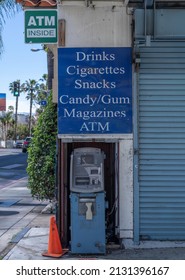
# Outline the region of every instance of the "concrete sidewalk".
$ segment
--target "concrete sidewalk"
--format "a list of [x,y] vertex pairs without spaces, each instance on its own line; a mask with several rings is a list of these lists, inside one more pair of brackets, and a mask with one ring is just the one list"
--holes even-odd
[[27,177],[23,178],[10,183],[1,185],[0,200],[0,257],[1,259],[5,257],[9,251],[15,247],[24,236],[28,232],[32,229],[37,229],[42,228],[48,230],[49,226],[50,214],[41,214],[41,211],[45,208],[48,203],[47,201],[43,202],[33,199],[27,187]]
[[[185,248],[181,247],[157,248],[129,248],[125,249],[115,248],[108,247],[106,255],[93,255],[89,256],[79,255],[71,255],[70,251],[59,259],[69,260],[73,260],[89,258],[99,259],[116,260],[185,260]],[[33,226],[21,239],[6,255],[3,260],[53,260],[56,258],[42,256],[43,252],[47,251],[48,245],[49,228],[45,227],[41,227],[37,228]],[[43,220],[44,219],[48,221],[49,216],[44,214]]]
[[[27,187],[27,178],[24,178],[1,190],[0,195],[0,258],[6,260],[52,260],[52,257],[43,257],[42,253],[48,250],[49,233],[50,219],[53,214],[42,214],[41,211],[46,207],[47,203],[33,200]],[[134,245],[131,241],[127,240],[124,243],[124,249],[117,245],[108,245],[106,255],[102,255],[90,256],[92,258],[98,259],[121,260],[185,260],[185,242],[153,242],[147,241],[143,242],[138,246]],[[88,256],[80,255],[71,255],[70,251],[59,259],[62,259],[66,260],[90,258]]]

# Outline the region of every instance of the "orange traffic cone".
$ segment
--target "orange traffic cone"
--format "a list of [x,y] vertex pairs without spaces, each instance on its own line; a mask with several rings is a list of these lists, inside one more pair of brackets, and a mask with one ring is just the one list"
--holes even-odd
[[60,240],[56,223],[55,218],[54,216],[50,218],[50,227],[49,236],[48,251],[43,253],[42,252],[42,256],[55,257],[57,258],[62,256],[63,255],[68,252],[68,249],[62,249],[62,246]]

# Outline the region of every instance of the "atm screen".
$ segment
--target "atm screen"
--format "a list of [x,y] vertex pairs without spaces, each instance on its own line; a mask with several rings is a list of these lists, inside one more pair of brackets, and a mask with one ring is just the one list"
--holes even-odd
[[86,154],[88,155],[81,155],[81,165],[92,164],[94,164],[94,156],[90,154]]

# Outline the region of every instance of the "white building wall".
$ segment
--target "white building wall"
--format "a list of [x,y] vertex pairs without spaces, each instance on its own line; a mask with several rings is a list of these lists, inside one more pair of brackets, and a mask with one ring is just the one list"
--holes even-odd
[[[58,13],[59,19],[64,19],[66,24],[65,35],[65,47],[131,47],[131,15],[129,15],[129,11],[122,2],[108,2],[94,1],[92,6],[88,7],[85,5],[86,1],[63,1],[62,4],[58,4]],[[120,238],[132,238],[133,234],[133,154],[133,144],[132,135],[122,135],[123,140],[119,140],[119,199],[118,205],[119,209],[118,217],[119,225],[118,230]],[[55,64],[53,86],[54,95],[53,100],[57,103],[57,91],[58,85],[57,76],[57,59],[55,59]],[[57,47],[54,47],[53,50],[55,58],[57,57]]]
[[124,239],[127,238],[133,238],[133,142],[132,138],[128,139],[125,139],[120,141],[119,150],[120,148],[119,157],[119,210],[119,237]]
[[130,35],[131,35],[130,29],[131,27],[130,18],[127,14],[126,7],[120,2],[96,2],[94,7],[85,7],[85,1],[81,2],[73,2],[74,4],[68,1],[62,3],[64,4],[59,5],[59,19],[66,19],[66,35],[65,39],[66,43],[66,47],[108,47],[120,47],[122,46],[129,47],[131,43]]

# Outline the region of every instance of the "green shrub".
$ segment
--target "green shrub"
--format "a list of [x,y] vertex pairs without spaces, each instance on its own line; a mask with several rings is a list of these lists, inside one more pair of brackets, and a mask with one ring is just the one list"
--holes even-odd
[[40,115],[36,126],[34,132],[31,144],[28,150],[28,165],[27,169],[28,177],[28,187],[30,188],[32,196],[40,200],[48,199],[51,200],[55,197],[55,170],[56,148],[57,124],[57,110],[56,105],[52,103],[52,95],[50,95],[47,101],[47,105],[44,111]]

